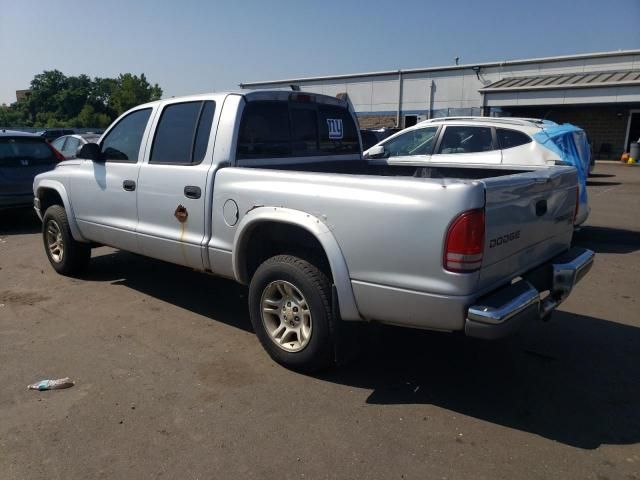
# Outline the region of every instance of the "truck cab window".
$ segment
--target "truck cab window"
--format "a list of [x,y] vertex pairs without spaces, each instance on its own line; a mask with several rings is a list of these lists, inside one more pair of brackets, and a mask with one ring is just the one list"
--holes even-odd
[[193,164],[201,163],[204,158],[207,148],[215,111],[215,102],[211,101],[205,101],[203,105],[197,130],[194,142],[193,153]]
[[187,165],[200,163],[204,158],[211,128],[214,110],[214,102],[193,101],[167,105],[163,110],[157,126],[151,151],[149,163],[156,164],[176,164]]
[[237,152],[237,159],[269,158],[287,156],[291,156],[291,145],[288,104],[285,102],[269,101],[248,102],[245,107],[239,133]]
[[316,110],[315,108],[300,108],[296,107],[291,109],[292,143],[293,154],[302,156],[307,155],[318,155],[318,124]]
[[330,105],[318,105],[319,117],[320,150],[324,155],[331,154],[339,155],[346,154],[360,153],[360,146],[358,132],[350,112],[346,108]]
[[102,153],[106,161],[115,161],[137,163],[142,138],[151,112],[150,107],[132,112],[121,120],[109,132],[102,142]]
[[307,156],[325,156],[360,153],[360,145],[357,127],[351,114],[348,109],[338,106],[292,101],[260,101],[248,102],[244,110],[238,138],[237,159],[256,159],[302,157]]

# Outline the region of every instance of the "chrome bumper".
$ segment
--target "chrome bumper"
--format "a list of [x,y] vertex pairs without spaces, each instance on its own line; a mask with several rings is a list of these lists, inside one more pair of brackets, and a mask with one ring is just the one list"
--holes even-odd
[[[469,307],[465,324],[465,335],[479,338],[492,339],[503,337],[513,332],[525,322],[545,318],[567,298],[573,288],[588,272],[592,266],[595,255],[593,251],[580,248],[574,248],[547,263],[516,282],[479,299],[475,304]],[[541,296],[547,291],[547,296]]]

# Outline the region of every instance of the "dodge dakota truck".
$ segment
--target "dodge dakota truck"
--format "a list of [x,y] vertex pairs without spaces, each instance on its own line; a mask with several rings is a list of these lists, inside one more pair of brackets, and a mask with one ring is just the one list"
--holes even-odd
[[371,164],[363,159],[357,121],[348,101],[323,95],[281,91],[248,91],[167,99],[135,107],[118,118],[96,143],[84,144],[76,159],[60,162],[54,170],[38,175],[34,182],[34,207],[43,222],[43,244],[52,267],[62,275],[77,275],[88,265],[93,247],[105,245],[222,276],[249,286],[248,303],[252,325],[261,343],[274,360],[293,370],[314,371],[335,363],[336,346],[351,322],[376,322],[448,332],[461,331],[470,336],[487,339],[503,337],[525,322],[547,318],[592,266],[594,253],[571,247],[578,188],[576,170],[566,166],[482,166],[461,164],[442,167]]

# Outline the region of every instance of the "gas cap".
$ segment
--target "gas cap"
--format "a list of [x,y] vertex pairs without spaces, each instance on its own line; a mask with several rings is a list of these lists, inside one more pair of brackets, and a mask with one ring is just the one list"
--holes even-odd
[[224,203],[223,210],[223,217],[225,221],[228,226],[234,226],[238,221],[239,215],[239,211],[237,203],[233,199],[229,199]]

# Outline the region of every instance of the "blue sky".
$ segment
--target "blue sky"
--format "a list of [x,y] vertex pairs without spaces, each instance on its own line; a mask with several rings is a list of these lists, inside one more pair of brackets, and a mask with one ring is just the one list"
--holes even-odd
[[32,77],[46,69],[58,69],[69,75],[85,73],[91,76],[114,76],[122,72],[145,73],[150,81],[159,83],[167,96],[236,88],[239,82],[452,64],[457,55],[463,63],[640,48],[640,0],[540,0],[536,1],[480,0],[295,1],[277,0],[206,1],[194,0],[154,1],[148,0],[58,1],[0,0],[0,104],[15,101],[15,89],[27,88]]

